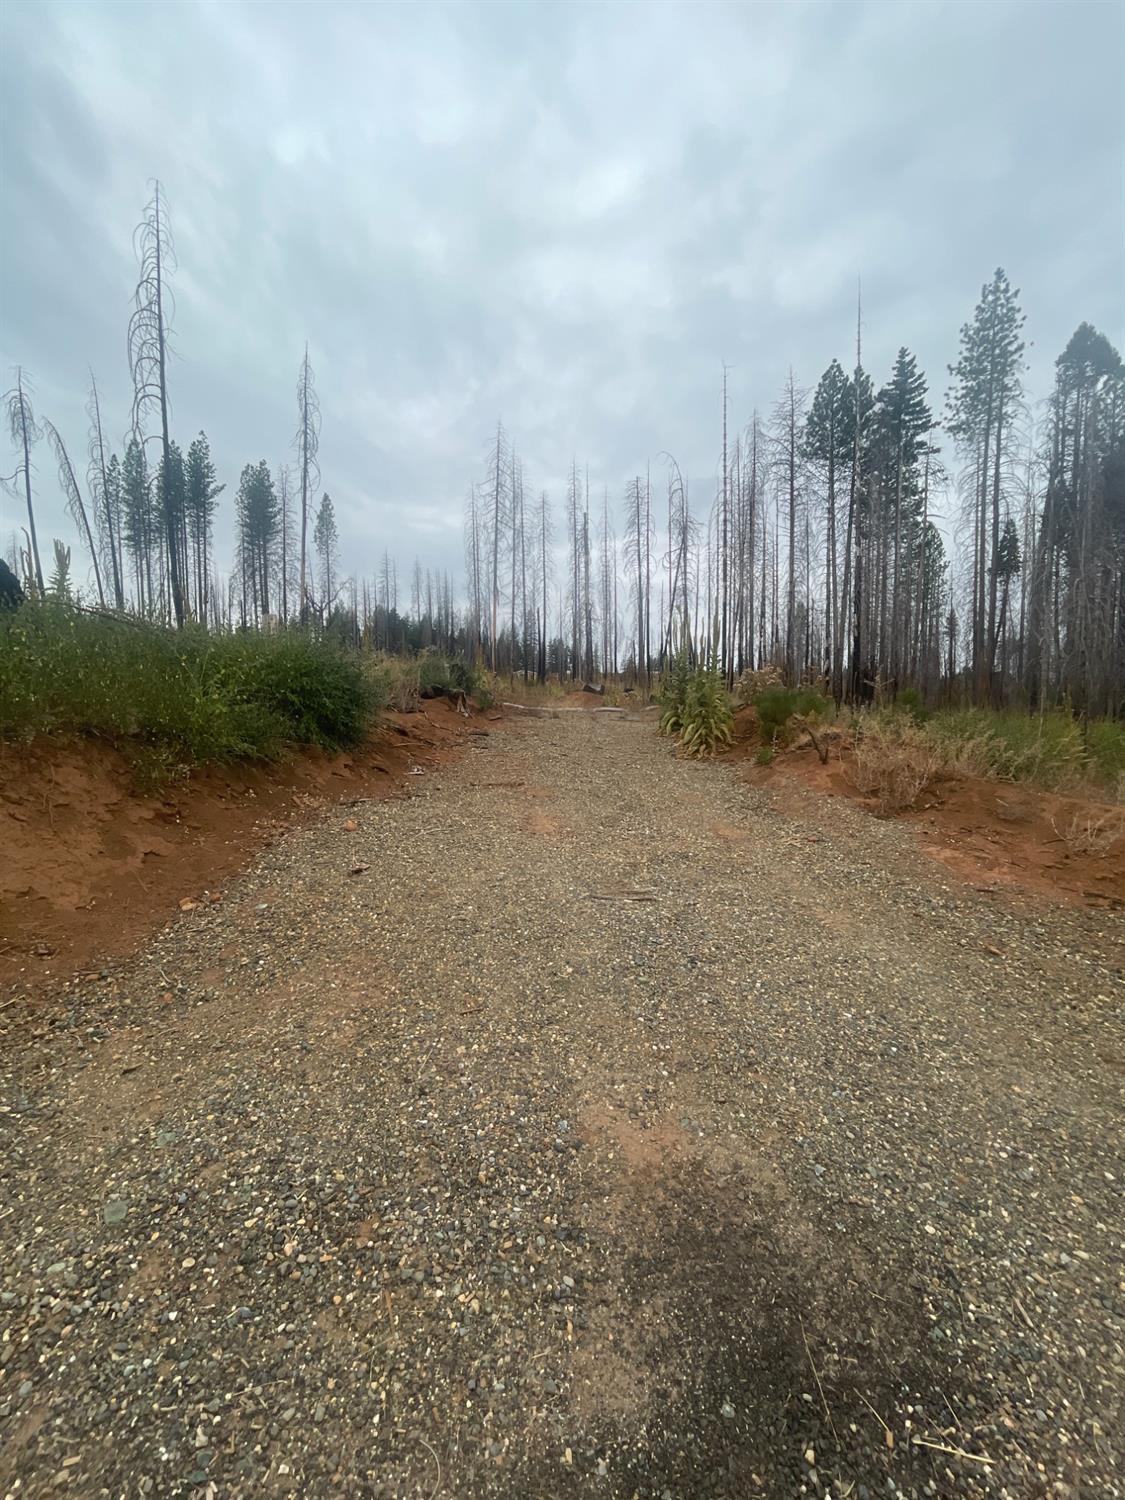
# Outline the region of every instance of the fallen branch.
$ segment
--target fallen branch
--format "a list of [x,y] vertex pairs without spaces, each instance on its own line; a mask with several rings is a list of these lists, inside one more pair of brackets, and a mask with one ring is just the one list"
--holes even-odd
[[804,716],[794,715],[793,720],[795,724],[807,734],[818,755],[821,764],[828,764],[828,743],[820,739],[809,722]]

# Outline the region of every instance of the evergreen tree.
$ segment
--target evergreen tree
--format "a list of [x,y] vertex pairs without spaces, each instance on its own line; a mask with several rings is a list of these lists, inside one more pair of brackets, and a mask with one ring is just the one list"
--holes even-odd
[[50,596],[57,602],[66,603],[71,601],[70,575],[71,561],[71,548],[55,537],[53,543],[55,566],[49,585]]
[[1089,323],[1081,324],[1056,362],[1056,385],[1051,401],[1048,475],[1033,569],[1028,637],[1029,688],[1033,702],[1057,700],[1065,695],[1088,712],[1120,712],[1125,694],[1125,373],[1117,349]]
[[[187,549],[186,475],[182,451],[173,440],[164,447],[158,466],[154,496],[159,506],[160,535],[163,546],[164,575],[167,583],[167,596],[172,603],[174,617],[179,625],[186,615],[189,603],[184,586]],[[173,583],[179,590],[179,607],[175,603],[176,595]]]
[[852,452],[855,402],[852,383],[835,358],[820,378],[805,426],[804,451],[806,459],[822,474],[826,489],[827,553],[825,611],[825,627],[833,692],[838,698],[842,690],[842,624],[839,603],[837,525],[837,492],[839,476]]
[[1024,320],[1017,296],[1002,268],[997,269],[991,282],[984,286],[971,322],[962,327],[960,358],[950,370],[955,382],[948,398],[947,425],[968,461],[973,513],[972,669],[977,691],[987,692],[992,673],[997,641],[998,572],[992,564],[999,546],[1008,439],[1022,395],[1021,369],[1024,346],[1020,333]]
[[213,520],[217,498],[225,487],[217,482],[208,442],[201,430],[189,447],[186,464],[185,489],[186,516],[191,555],[190,575],[194,584],[197,618],[207,621],[208,563]]
[[122,499],[122,470],[120,461],[116,454],[112,454],[106,464],[102,489],[102,510],[106,517],[106,543],[110,555],[114,585],[116,607],[122,611],[125,607],[124,572],[121,559]]
[[896,685],[903,672],[906,655],[904,635],[910,601],[908,597],[909,578],[904,576],[904,543],[909,550],[920,521],[920,464],[925,451],[924,437],[934,424],[926,399],[926,382],[913,357],[905,347],[899,349],[891,379],[881,391],[876,405],[876,453],[883,467],[876,491],[881,500],[879,548],[879,616],[880,666]]
[[[320,579],[323,592],[322,601],[322,610],[330,610],[334,594],[335,571],[338,563],[338,531],[331,499],[327,491],[322,498],[316,519],[313,536],[314,545],[320,564]],[[390,611],[394,607],[390,595],[389,572],[388,573],[386,608]]]
[[244,466],[236,499],[237,538],[242,590],[242,606],[244,619],[250,611],[257,620],[269,614],[272,571],[280,537],[280,507],[268,463],[262,459],[258,464]]
[[153,523],[153,513],[146,459],[143,446],[136,437],[131,437],[127,444],[121,469],[122,534],[132,560],[137,603],[142,613],[150,612],[153,606],[151,558]]

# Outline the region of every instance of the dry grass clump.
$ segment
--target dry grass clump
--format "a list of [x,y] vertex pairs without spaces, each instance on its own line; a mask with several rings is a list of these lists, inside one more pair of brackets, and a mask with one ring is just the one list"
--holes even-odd
[[783,686],[783,678],[780,668],[772,664],[759,668],[747,668],[742,671],[735,686],[735,696],[737,704],[744,705],[753,703],[758,696],[770,689]]
[[1101,858],[1108,856],[1116,844],[1125,838],[1125,810],[1116,807],[1101,814],[1086,810],[1075,811],[1066,827],[1062,827],[1052,818],[1052,823],[1056,833],[1073,853]]
[[945,757],[924,730],[904,718],[900,723],[872,717],[862,724],[856,735],[853,779],[861,794],[875,799],[877,812],[884,817],[908,809],[946,766]]

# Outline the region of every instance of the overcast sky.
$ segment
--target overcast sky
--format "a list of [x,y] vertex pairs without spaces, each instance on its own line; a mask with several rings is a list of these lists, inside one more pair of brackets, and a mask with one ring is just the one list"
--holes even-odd
[[[1125,147],[1122,134],[1123,8],[1119,3],[602,4],[366,5],[231,3],[40,4],[4,0],[0,22],[3,229],[0,233],[0,362],[32,372],[38,411],[56,421],[84,469],[87,366],[97,371],[112,434],[129,423],[125,331],[136,274],[131,237],[154,175],[166,185],[179,261],[171,386],[175,434],[183,446],[205,428],[227,491],[219,548],[229,548],[229,500],[244,462],[289,457],[298,363],[307,338],[323,405],[322,470],[338,509],[346,571],[373,572],[386,546],[406,570],[415,556],[462,576],[462,502],[499,416],[510,431],[530,485],[559,499],[572,454],[618,502],[626,480],[667,448],[690,476],[695,508],[710,503],[719,444],[721,364],[729,364],[734,420],[773,404],[789,367],[810,387],[833,356],[853,360],[856,276],[863,277],[865,364],[882,381],[901,342],[917,352],[939,407],[959,329],[996,264],[1023,290],[1033,395],[1047,393],[1053,359],[1082,318],[1122,344]],[[69,534],[48,453],[40,449],[41,538]],[[5,548],[18,512],[0,497]]]

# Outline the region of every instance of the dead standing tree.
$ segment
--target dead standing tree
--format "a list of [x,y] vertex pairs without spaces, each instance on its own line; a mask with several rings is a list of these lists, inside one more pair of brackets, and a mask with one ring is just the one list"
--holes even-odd
[[107,460],[100,411],[100,402],[95,378],[91,369],[90,376],[90,393],[87,406],[87,412],[91,424],[89,428],[87,481],[93,499],[98,528],[102,531],[106,551],[110,561],[115,607],[119,611],[125,608],[124,582],[121,553],[120,520],[118,513],[118,498]]
[[486,520],[490,528],[491,558],[489,585],[490,591],[490,664],[494,673],[498,667],[498,650],[501,552],[505,529],[510,520],[512,485],[512,457],[502,423],[498,421],[494,449],[490,456],[487,484],[489,495],[489,515]]
[[132,432],[142,443],[144,419],[153,408],[159,413],[162,457],[159,474],[159,506],[167,553],[168,575],[176,626],[183,627],[185,613],[179,524],[172,487],[173,457],[171,450],[167,372],[170,317],[165,305],[175,312],[166,277],[175,267],[175,255],[159,181],[153,180],[153,194],[133,238],[140,263],[140,274],[135,293],[135,307],[129,323],[127,342],[133,390]]
[[66,498],[68,512],[75,523],[81,525],[86,538],[94,570],[99,605],[104,609],[106,604],[98,558],[98,553],[87,510],[83,501],[71,461],[62,438],[54,424],[44,418],[41,425],[57,461],[59,484]]
[[307,545],[309,496],[320,486],[321,476],[318,459],[321,418],[320,406],[306,343],[297,386],[299,425],[292,444],[297,451],[300,475],[300,550],[299,573],[299,618],[303,624],[308,620]]
[[6,393],[4,399],[12,441],[22,450],[22,461],[12,477],[12,482],[22,477],[28,516],[28,574],[32,576],[40,598],[44,596],[45,590],[35,522],[31,482],[30,450],[41,434],[32,409],[27,378],[21,366],[16,368],[16,385]]

